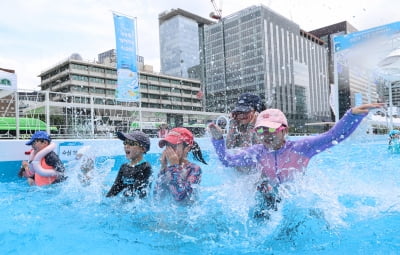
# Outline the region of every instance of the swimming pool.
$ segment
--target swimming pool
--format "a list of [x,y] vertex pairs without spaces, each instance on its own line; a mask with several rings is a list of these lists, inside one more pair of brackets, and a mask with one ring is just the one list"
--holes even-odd
[[[249,216],[254,200],[254,181],[258,175],[242,175],[223,167],[216,158],[208,138],[197,139],[210,165],[202,165],[203,173],[199,202],[190,208],[152,202],[151,196],[148,201],[127,201],[121,197],[105,198],[105,194],[110,187],[123,160],[123,149],[120,140],[105,140],[57,141],[59,153],[69,157],[68,152],[83,144],[89,144],[96,150],[96,175],[90,185],[81,185],[71,164],[68,170],[70,177],[65,183],[43,188],[28,186],[25,181],[16,177],[20,159],[24,159],[23,151],[29,148],[21,141],[2,141],[0,168],[0,254],[300,254],[398,254],[400,243],[398,232],[400,224],[400,179],[399,154],[388,153],[386,136],[364,136],[361,129],[344,142],[322,153],[311,160],[306,174],[292,183],[282,186],[283,200],[268,222],[258,222]],[[153,164],[154,176],[159,171],[157,159],[161,150],[156,145],[158,139],[152,139],[152,149],[146,156]]]

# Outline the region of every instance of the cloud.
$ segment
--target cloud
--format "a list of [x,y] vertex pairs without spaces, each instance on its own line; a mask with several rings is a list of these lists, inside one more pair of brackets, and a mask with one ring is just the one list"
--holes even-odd
[[[18,77],[18,88],[35,88],[40,82],[38,76],[42,70],[48,68],[66,58],[73,53],[79,53],[85,60],[92,60],[96,58],[98,53],[115,48],[114,26],[112,16],[112,10],[137,18],[138,30],[138,54],[145,58],[145,63],[155,66],[155,70],[159,70],[159,43],[158,16],[161,12],[175,8],[180,8],[206,18],[213,9],[211,1],[187,0],[84,0],[38,0],[32,1],[14,0],[2,2],[2,13],[0,17],[0,67],[15,69]],[[255,4],[262,4],[272,9],[283,16],[299,24],[301,28],[307,31],[342,21],[347,20],[358,29],[365,29],[397,21],[398,14],[396,13],[400,6],[400,2],[393,0],[374,1],[370,0],[358,1],[338,0],[334,1],[306,0],[299,1],[293,0],[216,0],[217,5],[221,8],[224,16],[228,15]]]

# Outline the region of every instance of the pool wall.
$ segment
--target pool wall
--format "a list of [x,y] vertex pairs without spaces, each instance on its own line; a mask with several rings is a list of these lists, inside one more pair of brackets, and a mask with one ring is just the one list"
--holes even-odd
[[[111,171],[118,170],[122,163],[128,161],[125,157],[124,148],[121,140],[117,139],[69,139],[63,140],[53,140],[57,146],[54,151],[58,154],[61,160],[66,163],[74,159],[77,152],[82,146],[90,146],[91,153],[95,156],[97,165],[109,159],[114,159],[115,163]],[[29,156],[24,153],[31,149],[31,147],[26,145],[27,140],[2,140],[0,148],[0,182],[8,181],[8,180],[16,178],[17,173],[23,160],[28,160]],[[150,162],[157,164],[162,149],[157,145],[160,139],[152,137],[150,151],[145,154],[145,159]],[[210,149],[210,138],[197,138],[196,140],[199,144],[205,157],[208,157]]]

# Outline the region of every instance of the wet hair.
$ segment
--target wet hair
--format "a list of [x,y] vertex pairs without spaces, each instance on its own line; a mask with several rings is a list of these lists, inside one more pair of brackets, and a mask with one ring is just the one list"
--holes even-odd
[[195,159],[207,165],[207,163],[204,159],[200,148],[197,142],[194,141],[190,151],[192,151],[192,153]]

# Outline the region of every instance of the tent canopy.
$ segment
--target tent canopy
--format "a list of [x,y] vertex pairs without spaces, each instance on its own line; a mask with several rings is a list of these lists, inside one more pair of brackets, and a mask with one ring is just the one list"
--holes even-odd
[[[19,118],[19,130],[22,131],[31,131],[46,130],[46,123],[40,120],[41,119],[29,118]],[[0,117],[0,130],[3,131],[16,130],[16,118],[14,117]],[[57,127],[50,127],[51,132],[52,131],[57,131]]]

